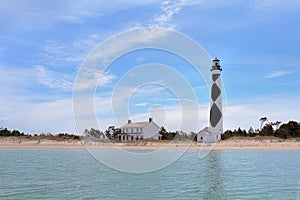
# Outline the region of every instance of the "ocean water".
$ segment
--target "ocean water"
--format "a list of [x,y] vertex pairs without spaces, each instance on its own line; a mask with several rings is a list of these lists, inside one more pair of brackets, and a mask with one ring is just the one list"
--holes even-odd
[[127,199],[228,199],[293,199],[300,200],[300,151],[212,151],[205,158],[199,159],[197,151],[188,151],[178,160],[166,168],[154,172],[139,174],[133,174],[116,171],[105,166],[96,160],[85,150],[58,150],[36,149],[0,149],[0,199]]

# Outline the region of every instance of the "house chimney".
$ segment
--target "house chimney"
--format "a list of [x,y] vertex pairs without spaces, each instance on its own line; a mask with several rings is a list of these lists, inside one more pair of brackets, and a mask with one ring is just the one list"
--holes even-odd
[[150,123],[154,120],[152,118],[149,118],[149,123]]
[[131,122],[131,120],[128,120],[128,124],[132,123]]

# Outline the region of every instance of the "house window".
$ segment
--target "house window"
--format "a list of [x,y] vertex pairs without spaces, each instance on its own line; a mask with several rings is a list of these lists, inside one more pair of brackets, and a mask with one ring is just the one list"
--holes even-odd
[[218,135],[216,135],[216,139],[218,139]]
[[131,134],[133,132],[133,128],[131,128]]
[[123,136],[123,140],[125,140],[125,136]]
[[143,136],[141,136],[140,140],[143,140]]
[[132,135],[131,138],[132,142],[134,139],[134,137]]
[[121,136],[119,136],[119,141],[121,141]]
[[201,140],[203,140],[203,137],[200,137]]
[[128,139],[129,135],[128,137],[127,135],[127,141]]
[[137,135],[136,140],[139,140],[138,136]]

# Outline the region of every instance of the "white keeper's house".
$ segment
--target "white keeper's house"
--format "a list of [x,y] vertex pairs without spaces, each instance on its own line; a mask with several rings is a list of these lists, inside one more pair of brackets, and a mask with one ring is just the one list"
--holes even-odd
[[121,132],[118,136],[119,141],[131,141],[147,139],[158,139],[158,140],[162,139],[162,135],[160,133],[159,135],[160,128],[153,120],[152,118],[149,118],[149,120],[144,122],[133,122],[130,120],[128,120],[128,123],[120,127]]

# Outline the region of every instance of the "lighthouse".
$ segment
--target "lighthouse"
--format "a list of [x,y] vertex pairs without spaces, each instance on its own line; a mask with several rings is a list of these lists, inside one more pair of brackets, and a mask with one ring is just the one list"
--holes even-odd
[[197,135],[197,140],[198,142],[209,143],[215,142],[221,139],[221,135],[223,132],[223,123],[222,102],[222,86],[221,75],[222,69],[220,65],[220,59],[216,58],[212,60],[212,65],[210,71],[211,71],[211,75],[212,81],[211,79],[210,101],[210,109],[209,122],[209,126],[200,131]]
[[213,60],[213,64],[210,71],[211,71],[212,75],[211,95],[210,106],[210,112],[209,127],[215,129],[216,129],[222,133],[223,131],[223,126],[222,107],[222,92],[221,77],[221,73],[222,69],[219,63],[221,61],[220,60],[216,58]]

